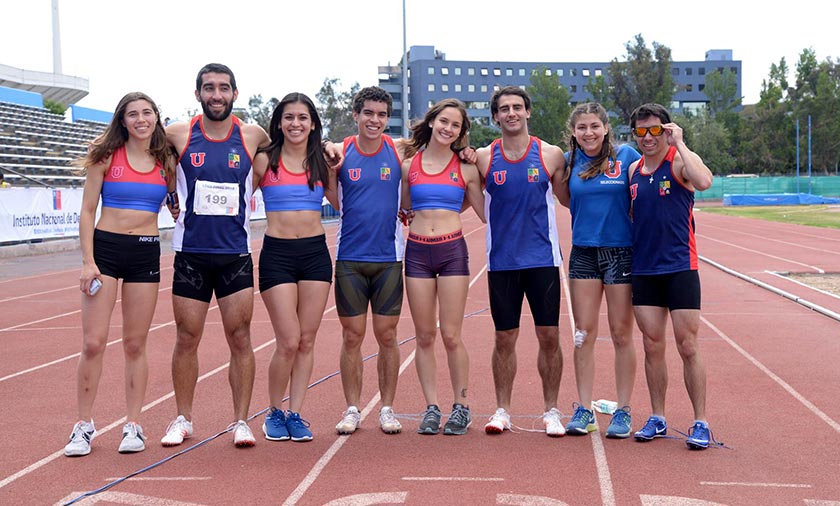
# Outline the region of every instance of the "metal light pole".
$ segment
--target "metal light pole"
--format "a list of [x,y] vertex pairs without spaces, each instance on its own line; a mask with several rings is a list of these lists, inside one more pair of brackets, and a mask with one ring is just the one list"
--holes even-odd
[[408,78],[407,74],[408,70],[408,59],[406,29],[406,0],[402,0],[403,28],[403,47],[402,70],[402,137],[406,139],[408,138],[408,130],[409,126],[408,121]]

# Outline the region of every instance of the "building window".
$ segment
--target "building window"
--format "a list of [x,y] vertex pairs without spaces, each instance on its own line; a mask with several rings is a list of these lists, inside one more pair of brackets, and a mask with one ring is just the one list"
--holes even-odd
[[489,74],[489,72],[487,68],[481,68],[480,73],[481,76],[488,76]]
[[454,75],[458,76],[462,75],[462,69],[459,67],[455,67],[454,70]]
[[582,69],[582,76],[585,77],[590,77],[590,69],[586,68],[584,69]]
[[475,85],[473,84],[468,84],[467,89],[468,92],[475,92]]
[[469,67],[468,70],[468,75],[470,76],[474,76],[475,74],[475,68]]
[[685,70],[685,75],[689,76],[693,75],[693,70],[691,67],[687,67]]
[[443,92],[447,92],[449,91],[449,87],[448,84],[441,84],[441,91]]
[[571,68],[569,72],[570,77],[576,77],[577,75],[577,69],[575,68]]
[[737,75],[737,67],[730,67],[730,71],[733,75]]
[[705,84],[699,84],[698,87],[698,91],[704,91],[705,88]]
[[462,85],[460,84],[455,84],[454,87],[454,91],[460,93],[462,90]]
[[558,68],[557,70],[556,68],[555,74],[559,77],[563,77],[564,73],[564,71],[562,68]]
[[499,68],[494,68],[493,71],[493,75],[497,77],[501,76],[501,69]]
[[544,72],[545,76],[551,76],[552,74],[552,73],[551,69],[546,68]]
[[432,92],[436,91],[435,90],[435,84],[431,83],[429,85],[428,83],[427,91]]
[[693,92],[693,84],[686,84],[685,87],[685,91],[688,92]]
[[680,72],[679,68],[675,67],[673,67],[672,70],[672,75],[675,76],[679,76]]
[[700,67],[698,70],[698,74],[701,75],[705,75],[706,71],[705,67]]
[[519,68],[518,71],[518,75],[522,77],[526,76],[526,69],[524,68]]
[[508,76],[513,76],[513,69],[511,68],[507,68],[505,72],[505,75]]
[[488,88],[486,84],[482,84],[480,88],[480,90],[482,93],[486,93],[488,90]]
[[446,76],[449,75],[449,69],[446,67],[442,67],[440,70],[442,75]]
[[577,85],[570,85],[570,92],[572,93],[576,93],[577,91]]
[[428,75],[434,75],[435,73],[435,71],[434,67],[429,67],[427,70]]
[[429,100],[427,104],[427,109],[432,107],[434,104],[434,102],[433,101]]
[[595,69],[595,76],[598,77],[602,76],[602,69],[598,68],[599,69]]

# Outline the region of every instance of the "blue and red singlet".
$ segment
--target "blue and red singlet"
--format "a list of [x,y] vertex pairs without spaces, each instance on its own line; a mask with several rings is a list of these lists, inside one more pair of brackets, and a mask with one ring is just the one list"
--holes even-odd
[[401,163],[392,138],[383,134],[381,146],[375,153],[365,154],[359,149],[355,135],[344,139],[344,161],[338,172],[338,197],[341,215],[337,238],[336,260],[367,262],[394,262],[403,260],[405,245],[402,226],[397,216],[399,211],[401,191]]
[[308,173],[293,173],[288,170],[280,158],[276,172],[268,167],[260,183],[266,212],[283,211],[299,211],[304,210],[321,211],[324,193],[323,184],[319,181],[315,183],[314,189],[310,190],[308,183]]
[[442,209],[461,213],[466,187],[461,170],[461,164],[458,156],[454,154],[443,171],[437,174],[429,174],[422,168],[422,159],[423,153],[421,150],[412,160],[408,176],[412,210]]
[[529,148],[519,160],[510,160],[505,157],[502,148],[501,139],[496,139],[491,145],[491,160],[485,176],[485,215],[487,219],[486,245],[489,271],[517,270],[541,267],[559,267],[562,261],[556,226],[555,203],[549,174],[542,160],[541,140],[531,135]]
[[139,172],[132,168],[128,159],[124,145],[113,152],[110,164],[103,181],[101,193],[103,207],[138,210],[151,212],[157,214],[160,210],[163,200],[166,196],[167,184],[163,167],[158,161],[150,172]]
[[644,173],[644,156],[639,162],[630,180],[633,222],[633,241],[632,274],[637,275],[651,275],[666,274],[698,269],[698,260],[694,229],[693,207],[695,194],[672,174],[672,165],[677,149],[671,145],[662,163],[651,173]]
[[194,253],[239,254],[251,252],[249,219],[251,211],[250,202],[253,190],[252,184],[252,158],[243,141],[240,120],[235,116],[231,116],[233,121],[229,133],[224,139],[216,140],[208,138],[202,129],[201,116],[191,119],[189,140],[179,160],[177,186],[181,212],[176,222],[173,237],[173,250]]

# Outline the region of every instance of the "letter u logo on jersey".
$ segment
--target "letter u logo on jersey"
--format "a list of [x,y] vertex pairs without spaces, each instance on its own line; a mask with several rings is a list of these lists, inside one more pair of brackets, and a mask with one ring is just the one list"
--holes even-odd
[[608,169],[605,173],[605,177],[612,179],[618,178],[621,174],[621,161],[618,160],[613,162],[611,161]]
[[115,166],[111,168],[111,177],[115,179],[120,179],[123,175],[124,171],[124,167],[120,166]]
[[630,187],[631,200],[635,200],[637,195],[637,192],[638,184],[632,184]]
[[190,156],[191,163],[193,167],[198,168],[204,165],[205,157],[205,152],[200,152],[198,153],[191,153]]
[[493,177],[495,185],[502,185],[505,183],[506,179],[506,170],[501,170],[503,171],[498,171],[493,173]]
[[351,181],[359,181],[361,177],[361,169],[359,168],[356,168],[352,169],[348,169],[348,176]]

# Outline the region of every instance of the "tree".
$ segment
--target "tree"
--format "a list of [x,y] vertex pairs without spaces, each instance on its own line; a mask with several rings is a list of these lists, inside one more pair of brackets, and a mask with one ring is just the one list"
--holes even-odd
[[477,122],[471,122],[471,126],[469,134],[470,144],[471,146],[476,148],[488,146],[495,138],[499,137],[499,131],[493,128],[494,127],[487,126]]
[[324,82],[316,97],[319,104],[318,112],[324,127],[324,135],[336,141],[340,141],[346,137],[357,133],[357,128],[352,115],[352,98],[359,91],[360,87],[358,83],[354,83],[348,91],[340,91],[338,87],[341,81],[337,78],[325,78]]
[[262,96],[263,95],[259,94],[250,97],[248,102],[247,117],[247,121],[253,122],[261,126],[264,130],[269,131],[271,118],[274,110],[279,102],[278,98],[272,97],[265,103]]
[[532,100],[529,129],[532,134],[552,144],[559,144],[563,139],[565,128],[570,112],[570,94],[566,87],[560,83],[559,77],[549,75],[544,67],[538,67],[530,77],[531,85],[525,88]]
[[709,111],[700,111],[699,113],[674,119],[676,123],[684,126],[686,142],[690,144],[693,151],[699,155],[715,175],[726,175],[735,171],[737,163],[735,157],[731,155],[732,140],[730,132],[723,123],[712,117]]
[[730,69],[718,69],[718,71],[706,74],[704,91],[709,101],[708,104],[709,113],[712,117],[729,112],[741,104],[741,98],[736,96],[737,90],[737,77]]
[[45,109],[52,113],[64,116],[68,107],[67,105],[51,99],[43,99],[43,105]]
[[624,124],[628,123],[633,110],[641,104],[653,102],[669,106],[674,95],[675,87],[671,70],[671,49],[654,41],[652,45],[653,51],[647,48],[642,35],[635,35],[635,43],[627,42],[625,46],[627,53],[625,57],[626,61],[620,62],[615,58],[609,65],[610,87],[610,96],[618,114]]

